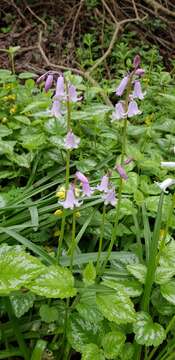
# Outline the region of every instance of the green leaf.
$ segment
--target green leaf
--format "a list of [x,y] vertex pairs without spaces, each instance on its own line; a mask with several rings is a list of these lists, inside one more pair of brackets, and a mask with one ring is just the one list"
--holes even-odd
[[157,311],[160,314],[165,316],[169,316],[175,314],[175,306],[171,304],[162,296],[160,292],[160,288],[154,288],[151,297],[151,301],[154,307]]
[[166,300],[174,305],[175,305],[175,279],[174,279],[162,285],[161,286],[161,293],[162,295]]
[[0,152],[1,156],[3,154],[12,155],[14,150],[14,147],[16,143],[16,141],[3,141],[1,138],[0,141]]
[[29,111],[37,110],[42,108],[43,110],[43,108],[46,109],[49,105],[49,100],[47,99],[43,100],[40,100],[33,102],[25,107],[21,113],[23,114],[24,113],[31,112]]
[[112,359],[119,355],[122,349],[126,339],[125,335],[121,332],[117,331],[112,331],[110,332],[109,332],[103,337],[102,342],[102,346],[104,350],[105,358],[108,359]]
[[134,360],[134,356],[135,350],[134,345],[128,342],[126,343],[125,343],[122,349],[120,356],[121,360]]
[[141,285],[137,280],[133,279],[124,279],[119,277],[114,280],[106,279],[101,283],[105,286],[106,286],[110,287],[118,291],[120,289],[121,289],[126,292],[129,297],[133,297],[140,296],[143,290]]
[[83,280],[85,284],[86,285],[88,286],[93,284],[95,280],[96,276],[96,270],[92,262],[89,262],[86,266],[84,270],[83,271]]
[[162,267],[163,268],[170,268],[175,269],[175,260],[174,262],[175,256],[175,242],[174,240],[170,240],[172,241],[168,243],[161,252],[161,254],[160,258],[159,263]]
[[135,313],[134,306],[132,302],[126,293],[121,289],[115,294],[111,294],[97,295],[96,298],[97,304],[104,317],[105,317],[110,321],[112,321],[118,324],[130,323],[131,322],[135,321]]
[[130,273],[135,277],[143,284],[145,283],[146,276],[147,270],[146,266],[142,264],[136,264],[134,265],[127,265],[127,268]]
[[42,274],[29,284],[28,287],[30,290],[38,295],[43,296],[49,298],[65,298],[75,296],[76,292],[76,290],[74,287],[74,279],[71,273],[68,269],[52,265],[54,266],[47,267],[45,273]]
[[16,115],[18,116],[14,116],[14,119],[18,121],[23,124],[28,125],[32,124],[31,123],[30,119],[28,117],[21,115]]
[[5,244],[0,247],[0,295],[7,295],[11,292],[19,289],[23,286],[27,286],[28,283],[39,275],[43,272],[44,267],[38,259],[28,254],[23,250],[21,246],[9,246]]
[[86,289],[84,289],[82,294],[80,300],[77,305],[76,308],[82,318],[93,323],[98,322],[103,320],[103,316],[97,306],[96,301],[96,297],[94,291],[90,291],[89,287],[86,291]]
[[35,298],[34,294],[30,293],[32,292],[22,293],[23,292],[15,294],[14,295],[10,295],[10,300],[15,314],[17,318],[19,318],[27,312],[33,305]]
[[158,266],[160,267],[157,267],[155,275],[155,282],[158,284],[163,284],[168,282],[175,274],[175,268],[173,268]]
[[133,330],[135,334],[135,339],[137,343],[142,345],[149,346],[158,346],[163,342],[166,337],[166,334],[164,329],[161,325],[157,323],[153,323],[152,319],[150,315],[144,312],[137,313],[137,315],[136,321],[133,325]]
[[81,352],[83,351],[84,345],[86,345],[92,343],[98,345],[100,345],[101,341],[101,338],[104,333],[103,327],[101,322],[96,323],[88,321],[87,321],[80,316],[77,316],[77,313],[73,313],[70,317],[68,322],[67,333],[68,340],[71,345],[76,351]]
[[76,161],[76,166],[78,170],[84,173],[85,171],[85,173],[94,169],[97,165],[96,161],[92,159],[84,159],[86,160],[82,160]]
[[88,344],[83,347],[82,354],[82,360],[105,360],[105,358],[103,354],[103,351],[99,349],[100,348],[96,345],[92,343],[90,344]]
[[43,146],[46,142],[46,138],[44,134],[42,133],[38,134],[28,135],[23,136],[22,143],[23,148],[25,148],[30,151],[33,150],[35,150]]
[[33,159],[33,157],[32,153],[25,154],[25,153],[18,155],[20,154],[14,153],[8,156],[11,161],[15,163],[21,167],[28,168],[30,168],[30,165]]
[[31,360],[42,360],[43,358],[44,349],[45,350],[47,345],[47,341],[40,339],[38,340],[37,340],[36,344],[31,356]]
[[23,72],[19,74],[18,78],[20,79],[24,79],[37,78],[37,75],[35,73],[29,72]]
[[48,306],[50,305],[44,304],[42,305],[41,306],[39,312],[42,322],[43,321],[47,323],[51,323],[52,322],[57,321],[59,316],[57,308],[53,306],[52,307]]
[[6,126],[1,124],[0,125],[0,135],[1,139],[3,137],[5,137],[12,134],[14,132]]

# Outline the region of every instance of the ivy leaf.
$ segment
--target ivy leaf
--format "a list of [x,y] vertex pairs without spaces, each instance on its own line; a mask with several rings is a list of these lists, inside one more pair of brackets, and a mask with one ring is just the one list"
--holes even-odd
[[39,312],[42,322],[43,321],[47,323],[50,323],[58,320],[58,316],[59,316],[57,308],[53,306],[52,307],[48,306],[50,305],[44,304],[42,305],[41,306]]
[[127,265],[127,268],[130,273],[135,277],[143,284],[145,283],[146,276],[147,270],[146,266],[142,264],[135,264],[133,265]]
[[166,300],[174,305],[175,305],[175,280],[173,280],[175,279],[171,280],[165,284],[161,285],[161,293],[162,295]]
[[119,355],[122,349],[126,339],[125,335],[121,332],[117,331],[112,331],[110,332],[109,332],[103,337],[102,342],[102,346],[104,350],[105,358],[110,359],[112,359]]
[[44,267],[41,263],[40,260],[32,256],[25,252],[21,246],[9,246],[5,244],[0,247],[0,295],[7,295],[13,291],[18,290],[22,287],[27,285],[30,281],[34,279],[38,276],[43,272]]
[[83,271],[83,280],[85,284],[85,285],[89,286],[87,285],[92,285],[94,283],[96,276],[96,270],[92,262],[89,262],[86,266],[84,270]]
[[137,314],[136,322],[133,324],[133,328],[135,335],[135,339],[137,343],[142,345],[149,346],[158,346],[163,342],[166,337],[166,334],[164,329],[161,325],[157,323],[153,323],[152,319],[150,315],[144,312],[141,312]]
[[77,316],[77,313],[73,313],[69,318],[67,330],[67,334],[68,340],[71,345],[76,351],[81,352],[83,351],[84,347],[84,345],[87,345],[92,343],[100,346],[101,340],[101,338],[104,334],[103,325],[102,327],[102,322],[96,323],[88,321],[87,321],[80,316]]
[[94,360],[94,356],[95,356],[95,360],[105,360],[105,358],[103,354],[103,351],[99,349],[100,348],[96,345],[92,343],[90,344],[88,344],[83,347],[82,356],[82,360]]
[[135,313],[134,306],[132,302],[126,293],[121,289],[115,294],[111,294],[97,295],[96,297],[96,301],[98,306],[104,317],[105,317],[110,321],[112,321],[118,324],[129,323],[135,321]]
[[15,314],[17,318],[19,318],[27,312],[33,305],[35,298],[34,294],[33,294],[30,292],[25,293],[19,292],[21,293],[15,293],[17,294],[10,295],[10,300]]
[[74,296],[76,294],[76,290],[74,287],[74,279],[71,273],[68,269],[53,265],[46,268],[46,271],[29,284],[28,288],[30,288],[30,290],[38,295],[47,297],[48,298],[65,298]]

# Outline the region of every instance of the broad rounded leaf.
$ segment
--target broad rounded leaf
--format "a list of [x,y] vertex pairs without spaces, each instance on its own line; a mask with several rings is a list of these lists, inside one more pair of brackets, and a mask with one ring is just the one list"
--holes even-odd
[[134,360],[134,356],[135,350],[134,345],[128,342],[126,343],[125,343],[122,349],[122,351],[120,355],[121,359],[124,360]]
[[105,358],[103,354],[103,351],[99,349],[100,348],[96,345],[92,343],[90,344],[88,344],[83,347],[82,358],[82,360],[105,360]]
[[116,294],[97,295],[96,297],[96,301],[99,308],[103,315],[110,321],[112,321],[118,324],[128,323],[131,322],[135,321],[135,312],[133,303],[124,291],[120,289],[121,290],[118,290]]
[[47,323],[50,323],[58,320],[59,314],[57,308],[53,306],[51,308],[50,306],[46,304],[42,304],[39,311],[40,316],[42,320],[43,321]]
[[25,293],[19,292],[19,293],[12,295],[10,295],[10,300],[15,314],[17,318],[19,318],[23,315],[32,307],[35,300],[35,295],[30,292]]
[[121,289],[125,292],[126,292],[129,297],[133,297],[140,296],[143,290],[141,285],[137,280],[133,279],[116,278],[116,280],[107,280],[109,279],[104,280],[102,284],[109,287],[114,289],[118,291],[120,289]]
[[[80,300],[77,305],[76,308],[82,318],[93,323],[93,322],[97,322],[102,321],[104,317],[98,308],[96,302],[96,298],[94,292],[92,294],[90,291],[84,291],[82,296],[81,296]],[[89,288],[87,289],[89,290]]]
[[38,295],[47,297],[48,298],[65,298],[74,296],[76,294],[76,290],[74,287],[74,279],[71,273],[68,269],[53,265],[46,268],[46,271],[37,278],[31,283],[29,284],[28,288],[30,288],[30,290]]
[[127,267],[128,271],[142,283],[144,284],[145,282],[147,270],[146,266],[142,264],[136,264],[132,265],[127,265]]
[[0,295],[7,295],[11,292],[19,289],[24,286],[27,286],[28,283],[35,278],[40,275],[45,267],[41,264],[40,260],[36,258],[25,252],[21,246],[9,246],[5,244],[0,247]]
[[84,345],[86,345],[92,343],[98,345],[100,345],[101,342],[101,338],[104,334],[103,325],[102,327],[102,322],[95,323],[93,322],[87,321],[80,316],[75,313],[70,316],[68,323],[67,332],[67,334],[68,340],[71,345],[76,351],[81,352],[83,351]]
[[169,302],[175,305],[175,280],[172,280],[170,281],[165,284],[161,285],[161,293],[164,298]]
[[153,305],[159,314],[166,316],[169,316],[175,314],[175,305],[174,305],[170,303],[162,296],[160,292],[160,288],[154,288],[151,297],[151,301]]
[[108,359],[112,359],[119,355],[119,354],[121,351],[125,342],[126,337],[125,336],[122,332],[116,331],[111,331],[104,336],[102,340],[102,346],[104,350],[105,358]]
[[163,342],[166,337],[166,334],[164,329],[161,325],[157,323],[153,323],[152,319],[149,314],[148,314],[144,312],[141,312],[137,314],[137,318],[135,323],[133,324],[133,328],[135,335],[135,339],[137,343],[142,345],[149,346],[158,346]]
[[160,266],[158,267],[157,267],[155,275],[155,282],[158,284],[163,284],[168,282],[175,274],[175,268],[173,268]]

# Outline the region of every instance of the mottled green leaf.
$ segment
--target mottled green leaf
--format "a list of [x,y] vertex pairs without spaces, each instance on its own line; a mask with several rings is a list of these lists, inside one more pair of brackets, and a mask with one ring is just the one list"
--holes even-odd
[[104,317],[105,317],[110,321],[112,321],[118,324],[120,324],[132,322],[135,320],[135,313],[134,306],[132,302],[128,296],[122,289],[118,290],[116,294],[111,294],[97,295],[96,299],[97,303],[98,306]]
[[36,293],[37,295],[44,296],[48,298],[65,298],[74,296],[76,294],[76,290],[74,287],[74,279],[71,273],[68,269],[52,265],[54,266],[47,267],[45,272],[38,277],[32,282],[29,284],[28,288],[30,288],[32,292]]
[[92,262],[89,262],[86,266],[84,270],[83,271],[83,280],[86,286],[87,284],[87,286],[93,284],[95,280],[96,276],[96,270]]
[[161,286],[161,293],[162,295],[166,300],[174,305],[175,305],[175,279],[174,279],[162,285]]
[[105,358],[102,350],[100,350],[98,346],[92,343],[90,344],[88,344],[83,347],[82,354],[82,360],[105,360]]
[[142,345],[149,346],[158,346],[163,342],[166,337],[166,334],[164,329],[161,325],[157,323],[153,323],[152,319],[150,315],[144,312],[139,312],[141,313],[137,313],[136,321],[133,325],[133,329],[135,334],[135,339],[137,343]]
[[10,300],[15,314],[17,318],[19,318],[27,312],[33,305],[35,298],[34,294],[33,294],[30,292],[25,293],[19,292],[21,293],[15,293],[17,294],[10,295]]
[[135,277],[143,284],[145,283],[146,276],[147,270],[146,266],[142,264],[136,264],[134,265],[127,265],[127,268],[130,273]]
[[125,335],[121,332],[117,331],[112,331],[105,334],[105,335],[102,339],[102,346],[104,350],[105,358],[108,359],[112,359],[119,355],[122,349],[126,339]]
[[47,323],[50,323],[58,320],[58,316],[59,316],[57,308],[53,306],[50,306],[46,304],[42,304],[39,311],[40,316],[42,320],[43,321]]

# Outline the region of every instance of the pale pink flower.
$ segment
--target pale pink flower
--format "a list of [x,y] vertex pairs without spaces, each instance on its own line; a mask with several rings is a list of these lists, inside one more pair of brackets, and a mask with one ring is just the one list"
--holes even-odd
[[112,121],[118,120],[122,119],[126,117],[126,114],[124,110],[123,103],[124,102],[118,102],[115,106],[115,110],[112,114]]
[[127,113],[129,118],[133,116],[140,115],[141,113],[141,112],[138,108],[138,106],[136,102],[137,101],[131,100],[128,107],[128,111]]
[[141,68],[138,68],[135,72],[135,74],[139,76],[143,76],[145,74],[145,70]]
[[59,100],[63,100],[65,98],[64,83],[64,77],[61,75],[60,75],[57,80],[56,89],[55,98],[57,98]]
[[77,171],[75,175],[78,180],[80,181],[82,185],[83,193],[85,196],[90,197],[92,195],[93,191],[89,184],[89,182],[86,176],[82,173],[78,171]]
[[75,86],[71,84],[70,86],[69,84],[68,91],[69,100],[72,102],[76,102],[81,100],[82,98],[83,97],[78,97],[77,92]]
[[49,90],[52,86],[53,82],[53,74],[49,74],[47,77],[47,78],[45,82],[45,92],[48,92]]
[[125,179],[126,181],[128,178],[128,176],[126,172],[123,167],[119,164],[116,164],[115,168],[119,174],[121,178]]
[[109,181],[109,177],[108,175],[104,175],[101,180],[101,182],[99,186],[98,184],[96,188],[98,188],[96,189],[102,192],[106,192],[108,191]]
[[128,75],[124,77],[121,81],[119,85],[116,90],[116,94],[117,96],[121,96],[125,90],[127,86],[129,78],[129,75]]
[[65,208],[65,209],[69,209],[73,210],[75,207],[79,207],[82,203],[83,202],[79,202],[77,198],[76,200],[75,194],[75,190],[73,184],[70,184],[69,188],[66,195],[66,199],[63,201],[61,201],[57,202]]
[[110,205],[115,206],[117,202],[117,200],[115,194],[115,190],[113,186],[112,188],[108,189],[106,193],[103,194],[102,198],[104,202],[105,205],[112,204]]
[[143,100],[145,95],[146,94],[142,92],[141,85],[139,80],[135,80],[134,85],[133,98],[137,98],[141,100]]
[[80,142],[80,138],[75,135],[74,134],[72,131],[69,131],[66,136],[64,140],[64,147],[67,149],[71,149],[69,150],[73,149],[78,148]]
[[60,101],[55,99],[54,99],[51,110],[51,115],[56,117],[60,117],[61,115],[61,108]]

